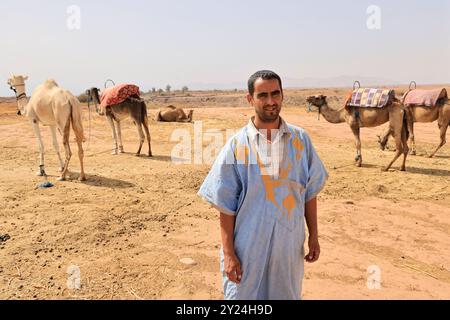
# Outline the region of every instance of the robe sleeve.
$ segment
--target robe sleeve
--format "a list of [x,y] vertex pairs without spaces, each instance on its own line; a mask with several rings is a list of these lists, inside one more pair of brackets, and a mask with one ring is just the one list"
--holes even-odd
[[305,145],[305,149],[307,157],[308,175],[307,181],[305,198],[305,202],[308,202],[319,194],[325,185],[326,181],[328,177],[328,174],[322,161],[318,155],[314,147],[310,138],[305,131],[303,134]]
[[236,158],[235,158],[232,140],[230,140],[219,153],[210,171],[204,181],[197,194],[219,211],[226,214],[235,216],[237,212],[239,198],[242,191],[242,183],[237,171]]

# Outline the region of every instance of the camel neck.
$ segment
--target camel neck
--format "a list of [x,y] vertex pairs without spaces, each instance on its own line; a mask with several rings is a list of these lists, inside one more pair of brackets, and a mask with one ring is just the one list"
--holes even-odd
[[18,107],[18,108],[22,113],[26,113],[26,107],[28,103],[28,98],[25,92],[26,91],[19,93],[18,91],[16,94],[16,99]]
[[339,110],[334,110],[327,105],[329,104],[325,103],[320,109],[320,111],[323,116],[328,122],[333,123],[340,123],[345,122],[345,114],[344,116],[345,109],[343,108]]

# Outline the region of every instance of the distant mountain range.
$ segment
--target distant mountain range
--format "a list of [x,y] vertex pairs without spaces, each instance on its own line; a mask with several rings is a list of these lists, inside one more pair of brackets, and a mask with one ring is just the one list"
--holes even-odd
[[[315,88],[338,87],[352,87],[355,80],[358,80],[361,84],[361,86],[381,86],[390,85],[407,84],[396,80],[373,77],[355,76],[337,76],[339,77],[317,78],[312,77],[300,78],[283,78],[283,87],[288,88]],[[216,90],[237,89],[246,89],[246,81],[241,82],[217,83],[202,83],[198,82],[192,83],[187,87],[192,90],[211,90],[218,89]]]
[[353,76],[337,76],[339,77],[319,78],[315,78],[311,77],[299,79],[290,78],[286,78],[283,85],[286,87],[314,88],[329,87],[352,87],[355,81],[359,81],[361,85],[365,87],[369,86],[373,86],[396,85],[401,84],[401,81],[397,81],[390,79],[379,78],[375,77]]

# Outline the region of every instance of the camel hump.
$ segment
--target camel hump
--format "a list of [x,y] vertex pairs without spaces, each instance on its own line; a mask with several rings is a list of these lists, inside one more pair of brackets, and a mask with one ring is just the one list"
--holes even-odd
[[54,79],[50,78],[48,79],[44,82],[44,86],[48,87],[49,88],[58,87],[58,85]]
[[132,95],[126,98],[128,99],[125,100],[128,100],[133,103],[141,103],[145,101],[143,100],[138,96],[136,95]]
[[174,110],[176,109],[176,107],[172,105],[167,106],[166,108]]

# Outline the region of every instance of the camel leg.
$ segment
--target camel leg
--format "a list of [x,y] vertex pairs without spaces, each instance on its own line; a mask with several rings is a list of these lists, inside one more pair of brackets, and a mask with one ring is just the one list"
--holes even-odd
[[409,152],[408,139],[408,135],[409,125],[407,128],[407,123],[404,123],[401,134],[401,140],[403,148],[403,159],[401,169],[401,171],[406,171],[406,159]]
[[412,112],[409,108],[406,108],[405,111],[406,118],[408,131],[409,131],[409,142],[411,146],[410,154],[412,155],[416,155],[416,149],[414,133],[414,121],[413,117]]
[[72,154],[71,151],[69,143],[70,129],[70,121],[67,121],[67,123],[64,129],[63,136],[63,143],[65,150],[65,162],[63,170],[60,178],[58,178],[59,181],[63,181],[66,179],[66,175],[68,170],[68,165]]
[[31,122],[33,128],[36,136],[39,148],[40,155],[39,170],[37,173],[38,176],[46,176],[45,170],[44,167],[44,146],[41,135],[39,125],[37,121],[38,120],[33,119]]
[[151,157],[152,157],[151,144],[151,138],[149,129],[148,125],[148,121],[145,117],[142,123],[142,127],[143,125],[144,129],[148,143],[148,156]]
[[80,163],[80,175],[79,180],[81,181],[85,181],[86,179],[85,173],[84,170],[84,161],[83,163],[84,152],[82,144],[82,140],[77,138],[78,152],[79,159]]
[[60,165],[59,170],[59,172],[62,172],[64,167],[64,163],[61,157],[58,141],[57,142],[56,127],[54,126],[50,126],[52,136],[53,146],[56,153],[58,157]]
[[[396,153],[393,159],[386,168],[382,169],[385,171],[388,171],[393,164],[399,157],[404,151],[404,145],[406,145],[406,141],[404,142],[402,142],[402,135],[404,134],[401,130],[400,132],[392,130],[392,135],[395,141],[396,147]],[[403,167],[400,169],[403,171],[406,169]],[[406,135],[404,135],[404,139],[406,140]],[[404,159],[405,161],[407,160],[405,159]]]
[[118,141],[118,145],[119,153],[124,153],[123,142],[122,144],[121,128],[120,121],[115,120],[115,125],[117,133]]
[[[386,168],[383,169],[383,171],[388,171],[392,165],[398,158],[402,153],[401,145],[401,141],[399,145],[396,140],[396,147],[397,145],[396,153],[393,159]],[[400,150],[399,148],[400,145]]]
[[139,136],[139,147],[136,153],[136,156],[139,156],[145,139],[144,136],[143,130],[140,122],[136,120],[134,120],[134,122],[136,126]]
[[447,129],[450,124],[450,122],[444,124],[443,125],[439,124],[440,134],[440,143],[436,149],[429,157],[430,158],[432,158],[436,153],[446,142],[446,135]]
[[111,116],[109,116],[107,115],[106,117],[110,126],[112,131],[112,135],[114,142],[112,152],[113,155],[117,155],[118,153],[118,148],[117,137],[115,128],[114,121]]
[[361,147],[360,132],[360,128],[358,127],[351,127],[351,129],[354,135],[356,144],[357,153],[355,158],[356,164],[357,167],[361,167],[362,163]]

